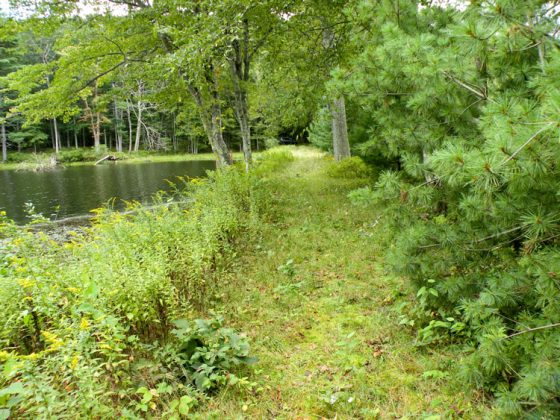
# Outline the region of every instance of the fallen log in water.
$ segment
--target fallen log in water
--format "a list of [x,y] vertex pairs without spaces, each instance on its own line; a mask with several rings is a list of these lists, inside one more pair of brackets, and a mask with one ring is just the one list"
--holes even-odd
[[114,155],[108,155],[95,162],[95,165],[99,165],[97,164],[101,163],[106,160],[112,161],[116,161],[117,159],[118,158]]

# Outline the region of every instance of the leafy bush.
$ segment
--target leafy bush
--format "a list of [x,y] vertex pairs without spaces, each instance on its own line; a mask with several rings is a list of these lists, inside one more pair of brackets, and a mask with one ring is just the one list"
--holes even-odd
[[373,174],[371,169],[359,156],[355,156],[343,159],[339,162],[332,162],[326,167],[326,172],[330,177],[335,178],[357,179],[370,177]]
[[28,153],[14,152],[9,152],[7,156],[7,161],[13,163],[20,163],[25,161],[29,159],[29,155]]
[[[3,316],[0,320],[0,402],[1,416],[62,417],[66,416],[107,417],[122,413],[184,413],[194,406],[198,394],[189,387],[191,382],[206,391],[235,381],[231,375],[233,367],[249,362],[247,341],[232,330],[222,327],[221,320],[188,322],[172,323],[175,319],[193,318],[204,312],[228,278],[227,274],[241,244],[256,232],[268,199],[258,178],[236,167],[232,167],[189,182],[180,203],[170,203],[164,195],[159,197],[161,205],[149,209],[130,202],[129,214],[114,213],[105,209],[99,209],[93,226],[85,231],[69,232],[69,241],[57,242],[45,233],[18,227],[3,214],[0,215],[0,300],[3,304]],[[272,154],[261,162],[262,167],[277,167],[279,161],[285,161],[286,154]],[[182,344],[175,356],[165,349],[174,348],[172,336]],[[182,361],[182,370],[168,361],[170,357]],[[144,386],[149,392],[135,392]],[[189,352],[194,342],[197,351]]]
[[91,161],[95,160],[97,156],[94,151],[90,150],[82,149],[73,149],[71,150],[64,150],[60,152],[57,158],[62,163],[71,163],[76,162]]
[[180,362],[189,380],[201,391],[208,391],[227,384],[236,384],[240,379],[231,371],[241,366],[255,363],[256,359],[249,356],[249,345],[246,339],[238,334],[232,328],[223,328],[223,317],[217,317],[207,320],[198,319],[193,322],[186,320],[173,321],[175,328],[171,331],[175,338],[174,348],[173,352],[180,358]]

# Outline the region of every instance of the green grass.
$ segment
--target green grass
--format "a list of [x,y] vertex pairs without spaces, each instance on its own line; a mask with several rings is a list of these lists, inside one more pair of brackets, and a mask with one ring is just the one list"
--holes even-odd
[[443,349],[415,347],[413,332],[398,324],[396,302],[405,292],[404,280],[385,274],[382,257],[375,251],[378,247],[372,214],[349,204],[346,193],[368,181],[352,179],[334,179],[325,175],[329,162],[312,149],[295,149],[296,160],[270,180],[275,202],[273,214],[277,215],[264,226],[255,252],[240,259],[232,286],[225,291],[224,302],[218,308],[238,330],[248,332],[253,352],[260,360],[250,378],[257,381],[254,391],[239,394],[227,390],[217,396],[200,414],[200,418],[338,418],[481,418],[487,408],[481,396],[464,389],[453,379],[454,369],[460,361],[461,354]]

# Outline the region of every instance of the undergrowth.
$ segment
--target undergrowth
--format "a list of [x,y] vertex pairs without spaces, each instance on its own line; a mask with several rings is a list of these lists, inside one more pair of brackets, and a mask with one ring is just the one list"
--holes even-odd
[[[125,214],[99,209],[92,227],[82,231],[71,232],[69,241],[58,242],[44,233],[18,227],[2,213],[0,217],[0,300],[3,304],[0,320],[0,418],[23,417],[36,418],[124,416],[130,418],[150,416],[185,416],[219,387],[251,387],[252,383],[246,379],[243,366],[249,364],[249,345],[243,335],[222,325],[224,319],[208,311],[221,297],[221,289],[231,281],[230,271],[238,254],[258,231],[259,222],[266,212],[269,195],[261,180],[237,167],[209,173],[208,178],[188,180],[181,196],[188,205],[167,202],[164,194],[158,197],[161,205],[148,209],[131,202],[128,208],[136,211]],[[272,153],[261,161],[259,171],[263,173],[284,163],[287,155]]]

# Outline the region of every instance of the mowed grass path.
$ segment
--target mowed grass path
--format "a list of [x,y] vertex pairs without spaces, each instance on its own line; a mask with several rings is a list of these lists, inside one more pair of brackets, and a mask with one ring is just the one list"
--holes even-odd
[[257,383],[254,391],[237,392],[229,389],[217,396],[201,413],[201,418],[359,419],[388,418],[479,418],[483,415],[484,401],[466,392],[452,379],[459,353],[414,347],[414,333],[399,325],[395,299],[405,290],[403,280],[389,276],[384,270],[376,236],[375,213],[350,205],[346,193],[368,181],[332,179],[324,171],[329,162],[319,153],[310,149],[295,149],[296,160],[269,180],[274,191],[276,216],[266,226],[253,254],[241,258],[234,278],[219,309],[225,311],[229,322],[249,336],[253,354],[260,358],[248,379]]

